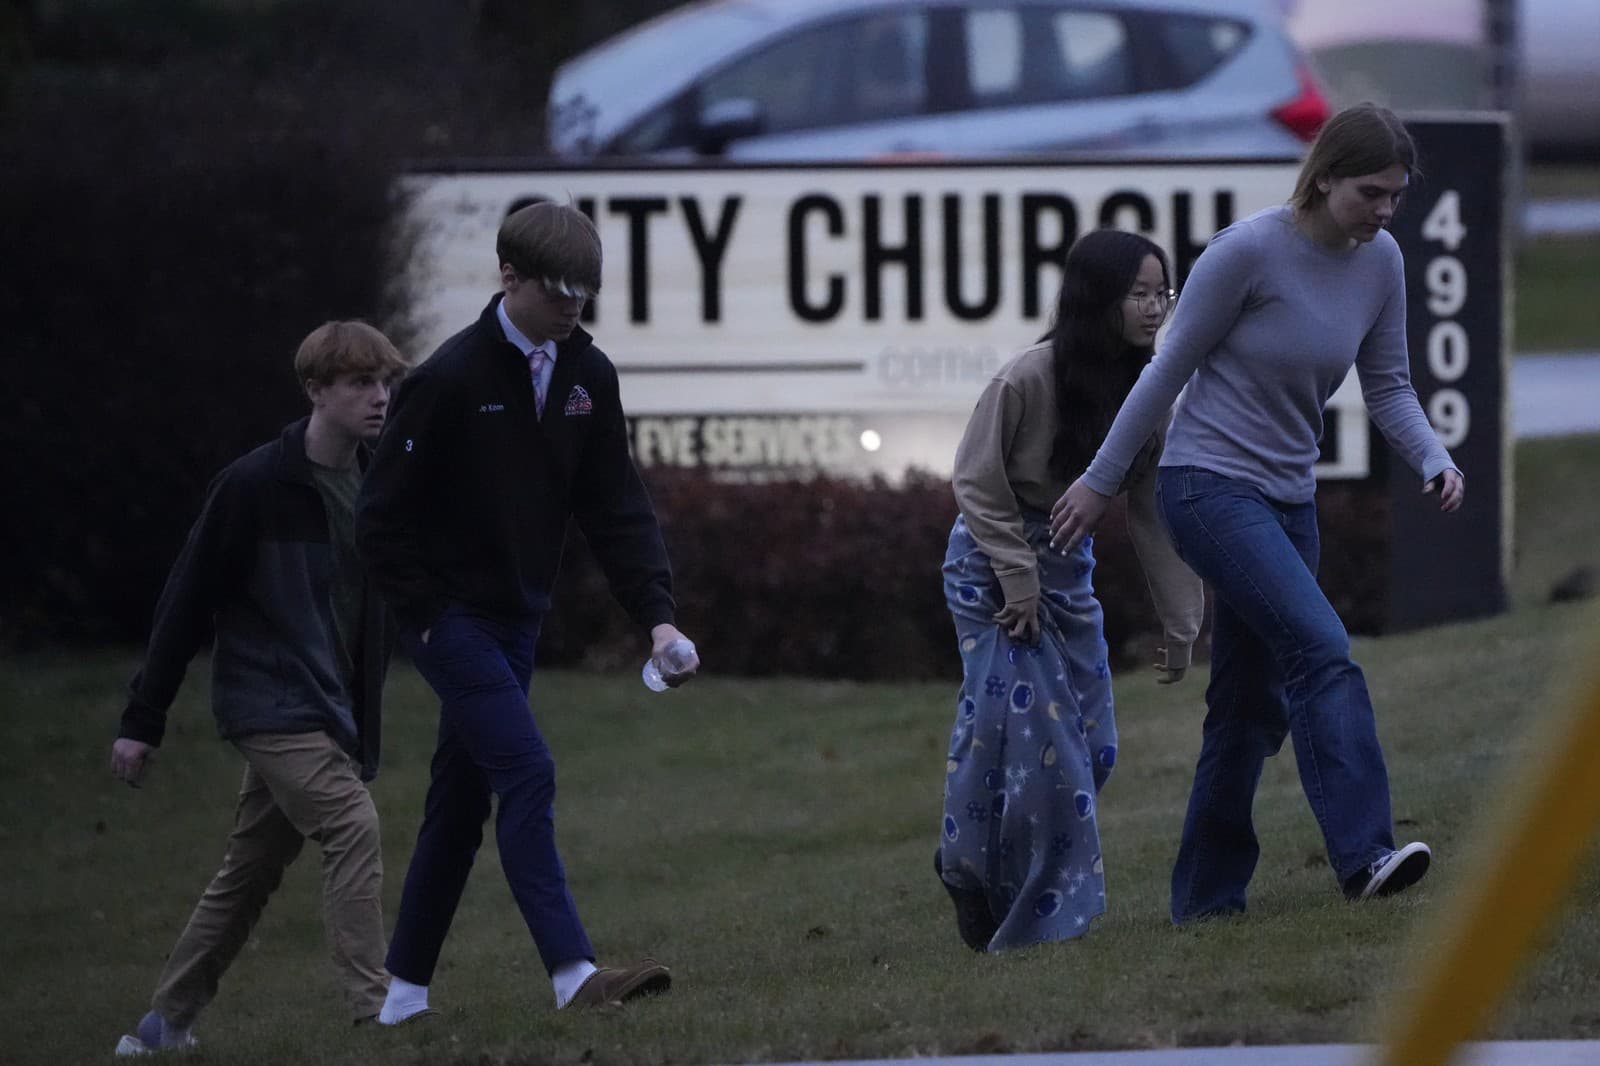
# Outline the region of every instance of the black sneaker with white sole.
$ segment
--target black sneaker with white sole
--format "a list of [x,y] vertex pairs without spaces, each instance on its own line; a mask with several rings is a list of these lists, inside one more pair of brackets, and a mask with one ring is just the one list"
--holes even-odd
[[936,850],[934,858],[934,870],[954,904],[958,933],[964,943],[975,952],[985,952],[990,941],[998,930],[998,924],[989,908],[986,895],[981,891],[958,888],[943,879],[942,855]]
[[1395,894],[1417,883],[1428,871],[1431,861],[1431,851],[1425,843],[1412,842],[1371,863],[1367,869],[1351,878],[1344,886],[1345,895],[1352,901],[1361,901]]

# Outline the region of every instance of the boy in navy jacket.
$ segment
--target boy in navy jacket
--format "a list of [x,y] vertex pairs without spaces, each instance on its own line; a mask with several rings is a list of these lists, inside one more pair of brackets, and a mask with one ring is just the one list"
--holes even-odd
[[[496,826],[502,870],[552,981],[558,1009],[612,1004],[669,987],[670,971],[653,959],[600,969],[566,883],[553,831],[554,763],[528,705],[534,647],[558,569],[568,520],[575,519],[624,607],[650,636],[656,659],[678,638],[667,555],[651,503],[631,459],[615,368],[578,323],[584,303],[601,285],[601,246],[593,222],[572,207],[542,201],[509,214],[500,227],[496,250],[501,288],[474,323],[445,342],[402,386],[364,487],[358,511],[358,543],[369,568],[400,622],[400,640],[441,701],[439,736],[422,826],[407,875],[387,963],[393,978],[381,1020],[395,1023],[426,1010],[429,983],[481,840],[494,795],[500,800]],[[694,659],[668,683],[684,682],[699,666]]]

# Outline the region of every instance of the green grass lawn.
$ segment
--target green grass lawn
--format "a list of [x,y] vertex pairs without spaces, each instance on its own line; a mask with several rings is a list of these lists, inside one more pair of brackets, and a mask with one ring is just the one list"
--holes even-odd
[[1542,199],[1593,199],[1600,195],[1600,170],[1591,164],[1573,163],[1566,164],[1536,163],[1528,166],[1524,175],[1524,192],[1529,198]]
[[[439,1021],[404,1032],[352,1030],[344,1020],[322,942],[314,848],[295,866],[197,1031],[205,1046],[192,1063],[705,1063],[1042,1049],[1368,1040],[1412,952],[1414,929],[1473,874],[1463,863],[1481,816],[1501,804],[1506,773],[1538,774],[1542,752],[1528,750],[1522,736],[1600,639],[1593,605],[1545,606],[1540,590],[1565,568],[1600,560],[1600,510],[1583,489],[1600,459],[1600,437],[1524,446],[1522,569],[1507,616],[1356,644],[1379,709],[1400,836],[1425,838],[1436,848],[1436,871],[1413,893],[1358,907],[1340,901],[1288,755],[1270,761],[1256,810],[1264,850],[1247,917],[1176,931],[1165,920],[1166,884],[1198,740],[1205,669],[1170,689],[1132,673],[1117,682],[1123,758],[1102,802],[1110,911],[1084,939],[995,958],[962,948],[931,866],[953,692],[946,684],[867,685],[707,678],[682,692],[653,696],[632,676],[539,675],[534,702],[560,763],[559,833],[575,896],[604,960],[654,953],[676,969],[673,992],[611,1016],[556,1015],[544,975],[486,843],[432,990]],[[241,766],[213,737],[203,680],[185,687],[161,759],[141,792],[115,784],[105,766],[130,652],[0,661],[0,847],[7,1063],[99,1062],[144,1009],[164,954],[220,856]],[[1600,880],[1590,872],[1574,910],[1492,1031],[1496,1037],[1600,1037]],[[426,688],[407,667],[391,676],[385,771],[375,790],[385,820],[386,900],[391,920],[418,819],[435,718]]]
[[1600,302],[1595,299],[1594,288],[1600,277],[1600,236],[1546,237],[1526,242],[1516,255],[1514,274],[1514,352],[1542,352],[1572,350],[1600,351]]
[[1600,466],[1600,435],[1524,440],[1515,447],[1515,566],[1510,592],[1516,605],[1531,606],[1546,602],[1551,586],[1569,574],[1577,566],[1587,566],[1600,572],[1600,496],[1594,491]]

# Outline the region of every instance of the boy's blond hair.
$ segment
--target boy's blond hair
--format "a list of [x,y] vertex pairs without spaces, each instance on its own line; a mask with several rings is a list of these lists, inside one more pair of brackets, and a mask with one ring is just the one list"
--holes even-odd
[[392,343],[381,331],[361,320],[334,320],[326,322],[312,331],[301,343],[295,355],[294,367],[297,378],[303,387],[313,382],[327,386],[342,374],[363,373],[391,379],[403,376],[410,366]]
[[497,234],[496,251],[499,264],[509,264],[520,277],[592,295],[600,291],[602,261],[601,242],[594,222],[574,207],[543,200],[518,209],[504,219]]

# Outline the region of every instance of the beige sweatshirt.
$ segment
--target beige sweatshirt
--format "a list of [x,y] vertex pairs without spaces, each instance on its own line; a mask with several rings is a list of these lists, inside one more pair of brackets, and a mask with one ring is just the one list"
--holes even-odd
[[[957,504],[975,541],[988,556],[1008,604],[1037,599],[1040,591],[1036,555],[1024,536],[1022,508],[1047,513],[1069,484],[1052,475],[1049,462],[1058,425],[1052,352],[1048,340],[1022,351],[998,371],[979,398],[956,453],[953,485]],[[1190,647],[1198,634],[1203,614],[1203,583],[1176,555],[1157,514],[1155,498],[1156,452],[1147,463],[1136,464],[1126,481],[1128,530],[1150,588],[1163,633],[1166,667],[1180,670],[1188,665]]]

